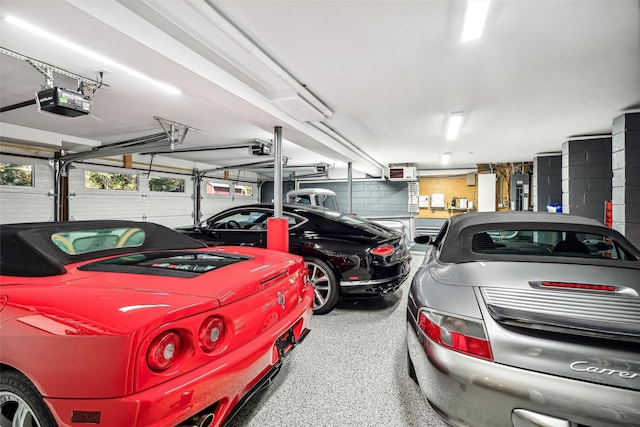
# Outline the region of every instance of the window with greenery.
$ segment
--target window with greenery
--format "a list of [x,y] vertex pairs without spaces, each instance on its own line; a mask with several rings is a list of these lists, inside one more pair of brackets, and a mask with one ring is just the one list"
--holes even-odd
[[149,179],[148,183],[150,191],[167,192],[185,192],[185,179],[151,176]]
[[6,163],[0,163],[0,185],[15,186],[22,186],[33,187],[33,175],[34,165],[25,165]]
[[132,190],[134,191],[138,189],[138,178],[137,174],[124,174],[104,172],[85,171],[85,188],[90,189],[126,190]]

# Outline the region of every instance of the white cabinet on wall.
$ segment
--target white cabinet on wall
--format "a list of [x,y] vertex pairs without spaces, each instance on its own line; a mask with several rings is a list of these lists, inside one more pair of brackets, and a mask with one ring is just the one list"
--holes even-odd
[[478,174],[478,204],[477,208],[478,212],[491,212],[496,211],[496,174]]

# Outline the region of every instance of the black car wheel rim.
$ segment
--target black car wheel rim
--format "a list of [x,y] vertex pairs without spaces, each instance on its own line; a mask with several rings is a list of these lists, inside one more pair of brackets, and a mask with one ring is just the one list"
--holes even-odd
[[307,267],[309,271],[309,279],[314,287],[315,292],[313,309],[316,310],[324,306],[332,295],[332,289],[329,276],[324,268],[312,262],[307,262]]

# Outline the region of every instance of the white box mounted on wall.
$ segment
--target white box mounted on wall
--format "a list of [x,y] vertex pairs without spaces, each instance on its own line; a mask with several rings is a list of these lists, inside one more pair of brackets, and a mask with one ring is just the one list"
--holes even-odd
[[406,181],[417,180],[417,167],[389,167],[389,181]]

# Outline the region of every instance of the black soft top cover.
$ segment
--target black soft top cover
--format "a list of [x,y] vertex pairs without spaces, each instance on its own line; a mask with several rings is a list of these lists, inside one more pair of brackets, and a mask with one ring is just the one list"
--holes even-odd
[[[66,273],[65,265],[107,256],[158,250],[193,249],[207,247],[203,243],[155,223],[117,220],[97,220],[93,221],[55,222],[8,224],[0,225],[0,275],[38,277],[58,275]],[[125,247],[87,253],[70,255],[65,253],[56,246],[51,239],[51,235],[59,232],[118,227],[136,227],[144,230],[146,235],[143,245],[135,247]]]
[[[471,241],[475,233],[499,230],[554,230],[563,231],[570,230],[607,236],[622,245],[635,256],[640,258],[640,251],[636,248],[620,233],[593,219],[570,214],[523,211],[510,211],[506,212],[491,212],[467,213],[454,216],[449,219],[449,226],[447,231],[446,242],[443,246],[439,258],[442,263],[458,263],[476,261],[505,260],[505,255],[476,254],[471,251]],[[591,263],[611,264],[617,262],[613,260],[592,260]],[[535,257],[531,256],[527,259],[535,262]],[[573,261],[579,263],[585,261]]]

